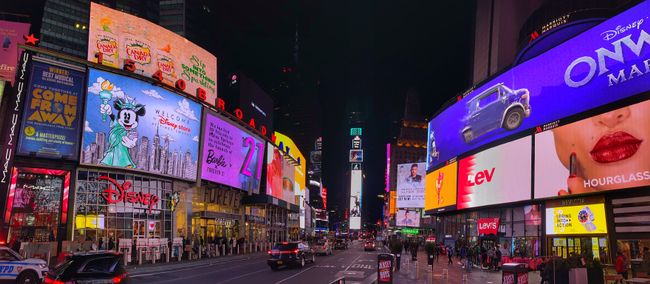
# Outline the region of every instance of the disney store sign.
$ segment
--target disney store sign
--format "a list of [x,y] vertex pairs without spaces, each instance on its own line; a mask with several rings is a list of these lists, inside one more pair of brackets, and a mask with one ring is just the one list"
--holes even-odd
[[121,184],[114,179],[106,176],[102,176],[97,179],[99,181],[104,180],[109,182],[108,188],[103,191],[101,195],[106,200],[108,204],[113,204],[121,202],[144,205],[148,207],[150,214],[152,208],[158,203],[159,199],[158,195],[140,192],[129,191],[132,187],[132,183],[129,181],[125,181]]

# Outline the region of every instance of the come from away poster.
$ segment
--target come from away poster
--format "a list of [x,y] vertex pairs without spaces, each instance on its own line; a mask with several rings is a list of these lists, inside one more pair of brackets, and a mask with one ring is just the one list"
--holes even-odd
[[81,108],[85,83],[85,73],[79,71],[41,62],[34,61],[32,67],[25,102],[18,150],[18,154],[47,158],[76,160],[78,155],[81,112]]

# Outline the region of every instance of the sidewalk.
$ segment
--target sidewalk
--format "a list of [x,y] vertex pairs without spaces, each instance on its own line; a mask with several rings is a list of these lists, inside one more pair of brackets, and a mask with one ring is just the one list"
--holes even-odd
[[[494,283],[492,284],[501,283],[502,271],[485,271],[475,267],[469,273],[460,265],[457,257],[453,258],[453,264],[449,265],[447,257],[441,257],[438,262],[434,262],[432,274],[432,266],[427,265],[427,254],[423,251],[419,251],[417,255],[417,262],[412,262],[410,254],[402,254],[400,271],[396,271],[394,275],[395,279],[394,283],[415,283],[419,284],[439,283]],[[529,283],[540,283],[541,279],[538,271],[532,271],[528,273],[528,279]],[[462,281],[465,274],[467,278],[466,281]],[[445,277],[445,269],[448,276]]]
[[205,258],[197,260],[172,261],[168,263],[160,262],[154,264],[150,263],[139,265],[130,265],[126,267],[127,272],[132,276],[148,274],[154,274],[163,271],[176,270],[186,268],[193,268],[203,266],[207,266],[236,261],[242,261],[254,258],[265,257],[267,253],[260,252],[254,253],[240,255],[233,255],[209,258]]

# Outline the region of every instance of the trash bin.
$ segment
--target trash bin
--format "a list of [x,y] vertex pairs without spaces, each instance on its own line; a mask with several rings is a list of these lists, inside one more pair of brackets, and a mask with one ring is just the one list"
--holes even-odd
[[529,270],[526,264],[522,263],[506,263],[502,265],[502,284],[528,284],[528,272]]
[[393,275],[394,267],[395,255],[391,254],[383,253],[378,255],[377,270],[377,283],[393,283]]

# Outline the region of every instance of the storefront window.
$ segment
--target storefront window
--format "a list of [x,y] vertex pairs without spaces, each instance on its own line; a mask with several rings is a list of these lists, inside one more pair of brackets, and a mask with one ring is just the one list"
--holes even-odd
[[84,239],[97,241],[102,238],[105,245],[110,237],[115,241],[120,238],[172,238],[171,227],[172,214],[168,207],[172,192],[172,182],[139,175],[123,174],[118,174],[110,172],[98,172],[79,170],[77,177],[77,188],[75,196],[75,217],[74,240]]
[[8,240],[20,240],[28,242],[47,242],[56,240],[58,223],[66,223],[68,195],[70,176],[68,171],[33,168],[13,168],[10,190],[4,218],[10,220]]

